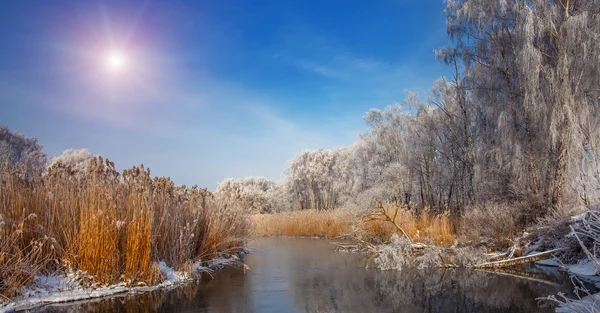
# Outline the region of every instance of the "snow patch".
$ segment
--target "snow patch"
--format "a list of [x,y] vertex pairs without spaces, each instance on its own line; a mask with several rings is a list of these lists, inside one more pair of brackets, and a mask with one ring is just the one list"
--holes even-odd
[[591,276],[596,275],[596,269],[594,265],[594,262],[592,262],[588,260],[582,260],[577,263],[578,264],[572,265],[568,265],[566,266],[569,272],[578,275],[587,276]]
[[0,305],[0,313],[11,312],[18,310],[26,310],[52,303],[59,303],[77,301],[109,296],[129,291],[130,289],[122,283],[114,285],[91,288],[86,288],[81,285],[82,277],[87,276],[82,271],[77,272],[70,272],[65,275],[37,275],[29,286],[23,290],[22,295],[14,299],[14,302],[4,306]]
[[158,266],[162,273],[165,280],[158,286],[168,286],[184,282],[190,279],[189,273],[175,271],[175,270],[166,265],[165,261],[158,262]]
[[561,265],[560,261],[556,258],[553,258],[544,260],[536,261],[535,263],[536,265],[554,267],[561,267]]
[[597,274],[595,266],[593,262],[587,259],[583,259],[579,261],[575,264],[570,265],[566,265],[561,262],[556,258],[550,258],[552,259],[542,260],[534,263],[539,266],[558,267],[569,272],[569,273],[574,274],[580,276],[594,276]]

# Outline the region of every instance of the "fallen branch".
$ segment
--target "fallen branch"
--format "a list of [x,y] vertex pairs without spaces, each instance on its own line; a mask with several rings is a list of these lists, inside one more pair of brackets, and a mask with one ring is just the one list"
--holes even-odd
[[523,264],[534,262],[551,258],[553,254],[563,249],[554,249],[551,250],[526,256],[497,261],[483,263],[472,266],[473,268],[480,269],[492,269],[508,267]]
[[[344,249],[353,249],[360,250],[360,248],[368,250],[374,253],[377,253],[379,249],[376,245],[370,243],[354,236],[347,236],[347,238],[351,239],[357,243],[355,244],[348,244],[340,242],[330,242],[339,248]],[[342,238],[340,237],[335,237],[338,238]]]

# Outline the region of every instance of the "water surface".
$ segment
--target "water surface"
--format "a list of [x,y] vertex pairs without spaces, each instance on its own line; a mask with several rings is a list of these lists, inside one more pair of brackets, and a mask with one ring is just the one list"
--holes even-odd
[[497,274],[479,271],[434,269],[426,271],[408,270],[400,272],[379,270],[371,266],[371,262],[364,255],[336,252],[328,240],[295,238],[258,238],[250,244],[252,254],[246,256],[245,262],[251,269],[229,268],[216,273],[214,279],[207,278],[202,283],[185,285],[172,290],[151,292],[134,296],[130,295],[89,302],[44,308],[43,312],[121,312],[125,313],[160,312],[311,312],[319,313],[336,312],[479,312],[483,313],[500,312],[553,312],[553,304],[535,299],[562,291],[567,292],[573,289],[564,277],[535,274],[528,278],[516,277],[515,273]]

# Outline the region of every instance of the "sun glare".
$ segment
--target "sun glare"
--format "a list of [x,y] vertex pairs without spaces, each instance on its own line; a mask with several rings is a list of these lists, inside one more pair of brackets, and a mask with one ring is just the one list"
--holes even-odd
[[106,59],[106,65],[109,71],[116,72],[122,71],[126,64],[126,60],[125,56],[121,53],[116,51],[112,51],[114,52],[109,53]]

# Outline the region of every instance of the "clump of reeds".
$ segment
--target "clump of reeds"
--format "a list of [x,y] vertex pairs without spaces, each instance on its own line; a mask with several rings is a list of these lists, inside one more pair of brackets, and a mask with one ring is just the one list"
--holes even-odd
[[304,210],[298,211],[270,214],[257,214],[252,217],[253,234],[265,236],[287,236],[310,237],[326,237],[331,238],[349,233],[351,223],[353,219],[352,214],[343,210],[322,211],[314,210]]
[[447,212],[436,213],[426,209],[422,210],[418,213],[398,205],[388,204],[379,204],[377,210],[367,215],[363,220],[363,225],[357,229],[361,236],[367,240],[380,243],[388,241],[392,235],[404,231],[412,241],[429,242],[443,246],[451,246],[455,240],[456,231],[455,222],[451,215]]
[[356,236],[371,242],[382,243],[389,241],[392,235],[401,232],[391,221],[392,220],[405,231],[410,238],[417,241],[430,241],[439,245],[449,246],[454,243],[455,235],[455,222],[448,213],[433,213],[428,210],[424,210],[419,214],[402,207],[398,207],[390,205],[382,205],[376,213],[376,215],[370,214],[365,218],[361,219],[358,215],[348,210],[338,209],[329,211],[307,210],[268,214],[257,214],[252,216],[252,234],[260,236],[289,236],[312,237],[327,237],[331,238],[344,235]]
[[6,298],[11,298],[40,271],[61,270],[68,267],[72,270],[83,270],[94,277],[95,282],[103,284],[119,281],[153,283],[160,280],[160,272],[156,263],[163,260],[170,267],[180,270],[201,259],[206,261],[220,254],[227,254],[242,246],[247,230],[247,221],[242,212],[231,210],[215,202],[211,193],[197,187],[176,186],[169,178],[151,178],[150,171],[142,166],[119,172],[115,170],[114,163],[99,157],[91,160],[84,171],[59,163],[45,170],[31,169],[3,164],[0,170],[0,294]]
[[55,240],[46,236],[37,238],[31,238],[30,233],[35,230],[35,221],[38,217],[33,213],[23,220],[11,222],[0,214],[0,289],[2,298],[9,299],[17,295],[22,287],[36,275],[41,269],[45,268],[52,259],[54,255],[54,244]]

